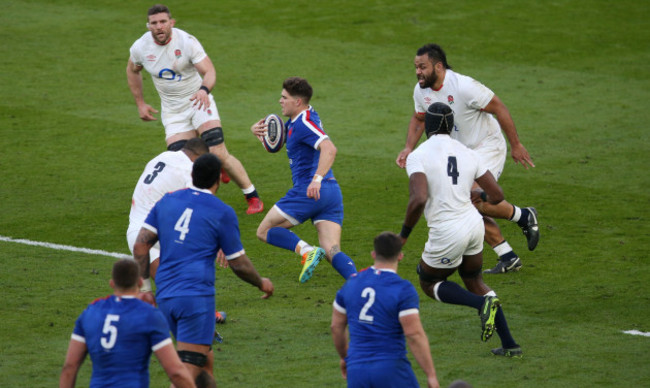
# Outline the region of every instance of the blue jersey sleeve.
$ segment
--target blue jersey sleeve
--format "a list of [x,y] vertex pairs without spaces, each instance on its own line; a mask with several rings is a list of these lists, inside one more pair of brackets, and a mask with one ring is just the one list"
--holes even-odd
[[159,345],[164,344],[165,341],[170,340],[170,331],[167,323],[161,311],[156,308],[155,307],[150,315],[149,323],[149,327],[151,327],[150,340],[151,348],[157,351],[156,346]]
[[238,253],[243,253],[244,248],[241,242],[240,233],[237,216],[233,209],[229,207],[227,207],[224,215],[221,220],[218,230],[219,245],[227,258],[235,258],[239,256]]
[[82,323],[85,312],[86,313],[87,309],[86,308],[77,319],[75,323],[75,326],[73,330],[73,337],[79,337],[76,339],[84,339],[84,342],[86,336]]
[[409,281],[404,281],[402,289],[400,293],[400,301],[398,305],[400,312],[411,309],[419,309],[419,297],[413,285]]

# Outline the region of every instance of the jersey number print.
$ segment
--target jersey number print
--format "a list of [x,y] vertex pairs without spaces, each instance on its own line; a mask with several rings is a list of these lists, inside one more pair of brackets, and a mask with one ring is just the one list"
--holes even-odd
[[360,313],[359,318],[361,322],[369,323],[373,323],[374,317],[368,314],[368,311],[375,302],[375,295],[376,293],[374,289],[370,287],[366,287],[362,292],[361,297],[364,298],[368,298],[368,301],[364,305]]
[[457,166],[457,160],[455,156],[449,156],[448,158],[447,171],[447,175],[451,177],[452,179],[452,184],[455,185],[457,184],[459,174]]
[[111,314],[107,314],[102,331],[103,334],[108,336],[107,337],[103,336],[101,337],[100,342],[101,345],[104,349],[109,350],[113,348],[116,342],[118,333],[117,327],[113,325],[113,322],[118,322],[120,318],[120,315]]
[[146,184],[151,184],[160,172],[165,168],[166,164],[163,162],[158,162],[155,166],[153,172],[145,177],[144,182]]
[[174,230],[178,231],[181,233],[179,237],[180,241],[184,241],[186,234],[189,233],[189,226],[193,211],[194,210],[190,208],[186,208],[182,215],[180,216],[175,225]]

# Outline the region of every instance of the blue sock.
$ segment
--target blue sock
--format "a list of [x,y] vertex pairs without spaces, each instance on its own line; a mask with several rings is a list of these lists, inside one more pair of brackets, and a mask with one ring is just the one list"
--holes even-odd
[[495,319],[495,323],[496,331],[502,343],[502,347],[505,349],[509,349],[514,348],[518,346],[510,333],[506,319],[501,307],[499,307],[496,314]]
[[520,218],[517,222],[517,223],[520,227],[524,227],[527,226],[529,214],[531,212],[526,208],[521,208],[521,214]]
[[455,282],[448,281],[444,281],[439,283],[435,292],[436,295],[439,300],[445,303],[468,306],[480,310],[485,300],[485,298],[472,293],[463,288]]
[[339,252],[334,255],[331,262],[332,266],[344,279],[348,279],[351,275],[357,273],[356,267],[352,259],[343,252]]
[[281,227],[273,227],[268,230],[267,235],[267,243],[271,244],[271,245],[289,250],[295,253],[295,249],[300,239],[296,234],[289,230]]

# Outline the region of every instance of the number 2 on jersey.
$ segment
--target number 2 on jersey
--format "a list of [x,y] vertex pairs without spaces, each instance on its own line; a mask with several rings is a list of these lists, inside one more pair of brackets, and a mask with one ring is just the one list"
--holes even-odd
[[448,158],[447,171],[447,175],[451,177],[452,179],[452,184],[456,185],[458,182],[458,178],[459,174],[457,166],[457,160],[455,156],[449,156]]
[[359,315],[359,321],[367,323],[373,323],[374,317],[368,314],[368,311],[375,302],[375,295],[376,293],[374,289],[370,287],[367,287],[362,291],[361,296],[363,298],[368,298],[368,301],[364,305]]
[[182,215],[180,216],[175,225],[174,230],[181,232],[179,238],[182,242],[184,240],[187,233],[189,233],[189,226],[193,211],[194,210],[190,208],[186,208]]

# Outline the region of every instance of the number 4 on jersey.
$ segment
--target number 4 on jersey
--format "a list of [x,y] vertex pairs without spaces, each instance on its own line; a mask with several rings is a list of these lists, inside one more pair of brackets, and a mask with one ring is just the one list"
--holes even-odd
[[458,181],[459,172],[458,171],[457,164],[457,160],[455,156],[449,156],[448,159],[447,169],[447,173],[452,179],[452,184],[456,185]]
[[190,208],[186,208],[182,215],[180,216],[175,225],[174,230],[179,231],[180,235],[179,240],[184,241],[186,234],[189,233],[189,226],[193,211],[194,210]]

